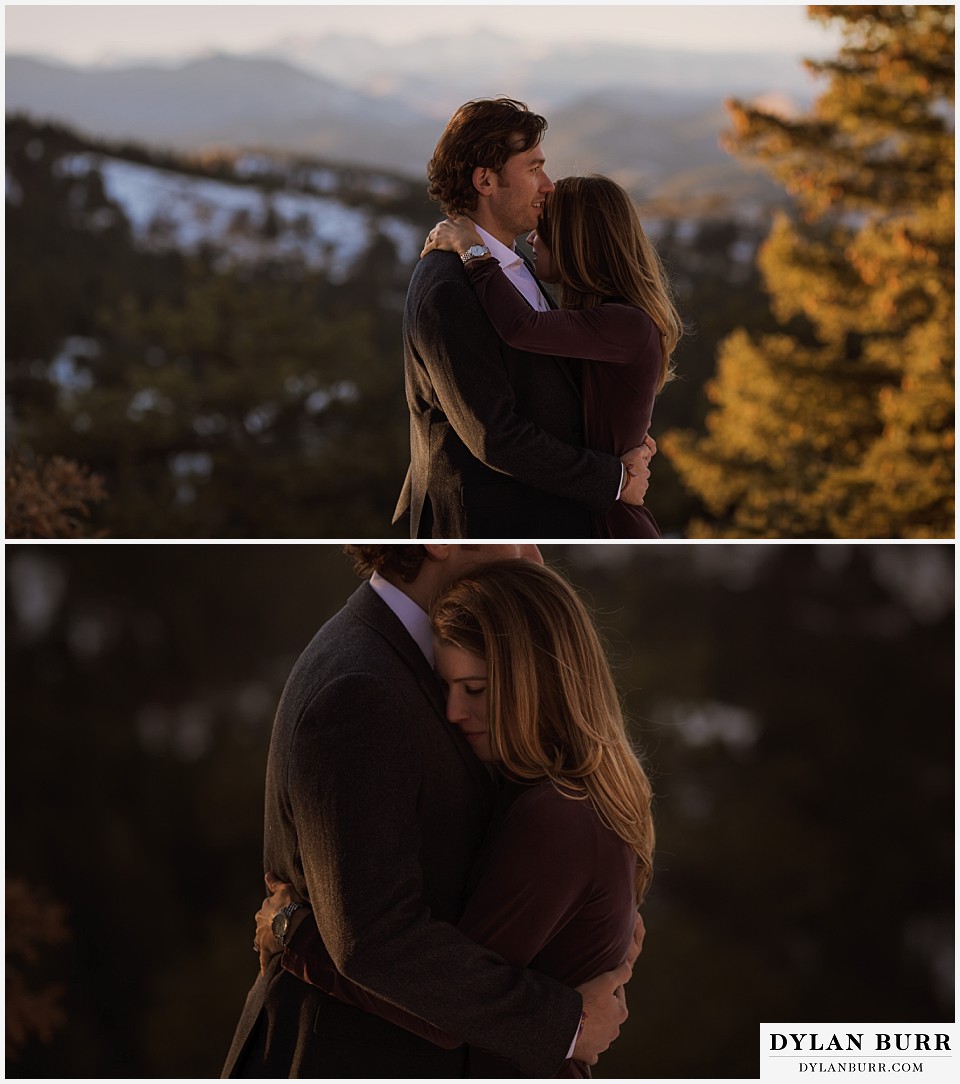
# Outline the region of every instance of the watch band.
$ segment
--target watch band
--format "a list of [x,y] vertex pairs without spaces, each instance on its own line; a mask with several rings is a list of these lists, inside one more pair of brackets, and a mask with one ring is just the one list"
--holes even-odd
[[295,901],[279,909],[275,918],[283,916],[286,921],[282,933],[274,929],[274,934],[281,947],[286,948],[286,932],[288,928],[289,921],[295,911],[306,905],[301,901]]

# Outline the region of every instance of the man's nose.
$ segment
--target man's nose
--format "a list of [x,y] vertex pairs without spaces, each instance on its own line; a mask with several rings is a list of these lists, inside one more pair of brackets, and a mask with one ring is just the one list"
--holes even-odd
[[541,172],[540,192],[547,193],[554,191],[555,185],[545,172]]

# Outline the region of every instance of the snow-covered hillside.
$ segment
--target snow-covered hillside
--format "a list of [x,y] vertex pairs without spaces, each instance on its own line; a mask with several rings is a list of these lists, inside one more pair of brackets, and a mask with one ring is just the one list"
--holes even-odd
[[[314,270],[323,270],[332,282],[345,282],[379,233],[394,243],[399,261],[411,264],[417,259],[423,240],[423,230],[396,216],[380,215],[366,208],[345,205],[338,198],[292,188],[271,192],[252,181],[234,183],[165,169],[92,152],[79,152],[60,157],[55,168],[59,176],[83,180],[99,174],[107,200],[120,209],[130,224],[136,243],[152,248],[176,248],[189,253],[203,246],[221,254],[223,262],[232,263],[297,260]],[[116,215],[108,206],[88,211],[80,194],[73,202],[77,219],[94,230],[114,224]],[[7,200],[17,204],[22,195],[8,173]]]

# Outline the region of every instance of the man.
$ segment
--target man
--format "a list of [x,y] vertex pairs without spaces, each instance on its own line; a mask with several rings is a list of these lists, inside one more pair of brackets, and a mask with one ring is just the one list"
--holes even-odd
[[[339,972],[360,985],[473,1044],[509,1060],[524,1076],[553,1076],[571,1055],[591,1063],[613,1041],[627,1012],[617,989],[630,977],[629,965],[573,990],[533,971],[514,968],[456,931],[470,867],[483,838],[493,803],[493,781],[455,728],[446,723],[443,699],[434,674],[427,607],[445,586],[483,561],[511,557],[541,560],[534,545],[429,545],[347,546],[370,578],[314,637],[288,679],[275,720],[268,759],[265,806],[265,865],[309,902],[326,947]],[[282,970],[277,955],[251,988],[224,1069],[224,1076],[403,1077],[458,1077],[466,1073],[466,1048],[444,1050],[384,1020],[337,1001]]]
[[[410,538],[591,538],[591,515],[606,512],[619,499],[639,506],[647,487],[650,448],[636,448],[622,458],[582,448],[582,404],[577,362],[515,350],[498,339],[464,273],[461,258],[452,253],[433,253],[418,264],[411,279],[404,316],[405,382],[411,429],[411,461],[393,523],[408,517]],[[450,120],[428,165],[429,191],[445,212],[467,215],[475,222],[487,247],[529,303],[540,309],[551,307],[525,261],[514,251],[515,238],[536,228],[545,196],[553,189],[540,142],[547,122],[520,102],[503,98],[467,102]]]

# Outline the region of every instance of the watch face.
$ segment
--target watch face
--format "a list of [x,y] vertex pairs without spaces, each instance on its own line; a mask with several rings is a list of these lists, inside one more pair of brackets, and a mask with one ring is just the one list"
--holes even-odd
[[288,917],[281,912],[275,915],[272,921],[272,931],[276,939],[282,943],[284,937],[289,923]]

